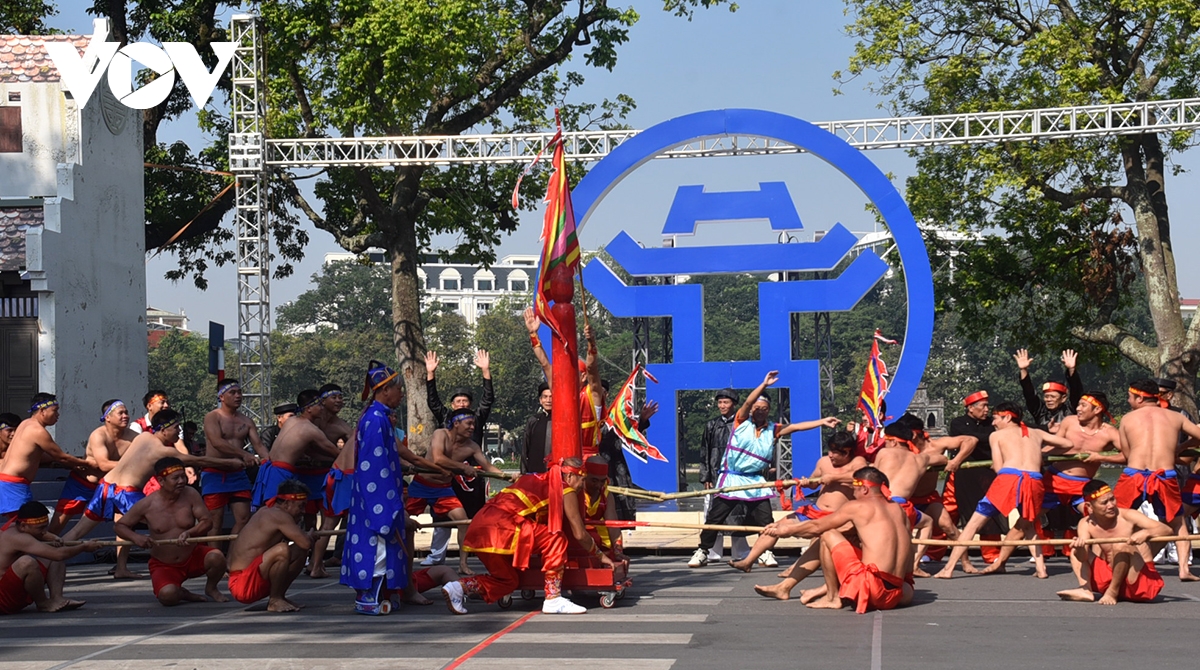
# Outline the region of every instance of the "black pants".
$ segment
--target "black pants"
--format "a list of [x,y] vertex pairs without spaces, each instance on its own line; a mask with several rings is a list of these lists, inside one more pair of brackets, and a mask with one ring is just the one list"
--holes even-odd
[[[741,511],[749,524],[765,526],[773,522],[771,499],[766,499],[753,501],[731,500],[717,496],[713,498],[708,514],[705,520],[705,524],[716,525],[724,524],[735,511]],[[719,532],[715,530],[702,530],[700,537],[699,548],[706,551],[712,548]]]
[[[975,511],[977,505],[986,494],[988,489],[995,478],[997,474],[989,468],[969,468],[955,471],[955,495],[959,510],[959,526],[965,526]],[[981,535],[1001,535],[1008,532],[1008,524],[1006,519],[991,518],[979,531]]]

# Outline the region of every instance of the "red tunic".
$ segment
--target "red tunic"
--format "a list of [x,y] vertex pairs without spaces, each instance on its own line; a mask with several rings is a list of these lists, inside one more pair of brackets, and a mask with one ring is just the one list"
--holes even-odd
[[[512,556],[512,565],[520,569],[528,566],[530,557],[535,553],[533,526],[546,520],[549,502],[550,473],[526,474],[488,501],[472,521],[463,540],[464,550],[480,554],[498,554]],[[564,486],[564,494],[574,490]],[[544,564],[547,557],[543,555]]]
[[600,423],[597,416],[590,385],[586,385],[581,391],[579,400],[582,437],[581,442],[584,460],[599,453],[598,449],[600,433]]

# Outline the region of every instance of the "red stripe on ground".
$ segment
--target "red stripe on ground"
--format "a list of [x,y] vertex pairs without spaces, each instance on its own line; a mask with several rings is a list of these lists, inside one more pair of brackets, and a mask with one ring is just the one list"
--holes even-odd
[[518,628],[535,616],[541,612],[534,611],[525,615],[500,631],[490,636],[462,655],[458,657],[442,670],[454,670],[471,658],[485,649],[503,636]]

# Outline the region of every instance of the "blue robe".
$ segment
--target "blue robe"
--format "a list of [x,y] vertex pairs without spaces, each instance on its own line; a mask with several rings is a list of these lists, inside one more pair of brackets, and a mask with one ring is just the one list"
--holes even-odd
[[342,561],[340,583],[359,590],[371,589],[375,571],[377,547],[384,543],[387,589],[401,589],[408,583],[407,562],[403,540],[407,516],[404,510],[402,490],[403,483],[401,466],[388,408],[376,400],[367,410],[358,423],[356,441],[358,453],[351,491],[351,500]]

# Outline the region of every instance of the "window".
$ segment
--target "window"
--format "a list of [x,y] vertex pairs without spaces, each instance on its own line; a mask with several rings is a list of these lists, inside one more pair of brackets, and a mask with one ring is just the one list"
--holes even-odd
[[441,304],[446,308],[453,311],[458,312],[459,310],[459,301],[441,301]]
[[454,291],[459,290],[459,278],[442,278],[442,290]]
[[21,108],[16,106],[1,106],[0,111],[0,153],[21,153],[23,150],[22,137]]
[[515,292],[524,292],[529,290],[529,279],[526,272],[522,270],[514,270],[508,274],[508,280],[509,290]]
[[481,302],[477,304],[477,315],[483,315],[487,314],[491,311],[492,303],[488,302]]
[[494,284],[492,279],[477,279],[476,284],[476,290],[483,291],[490,291],[494,290]]

